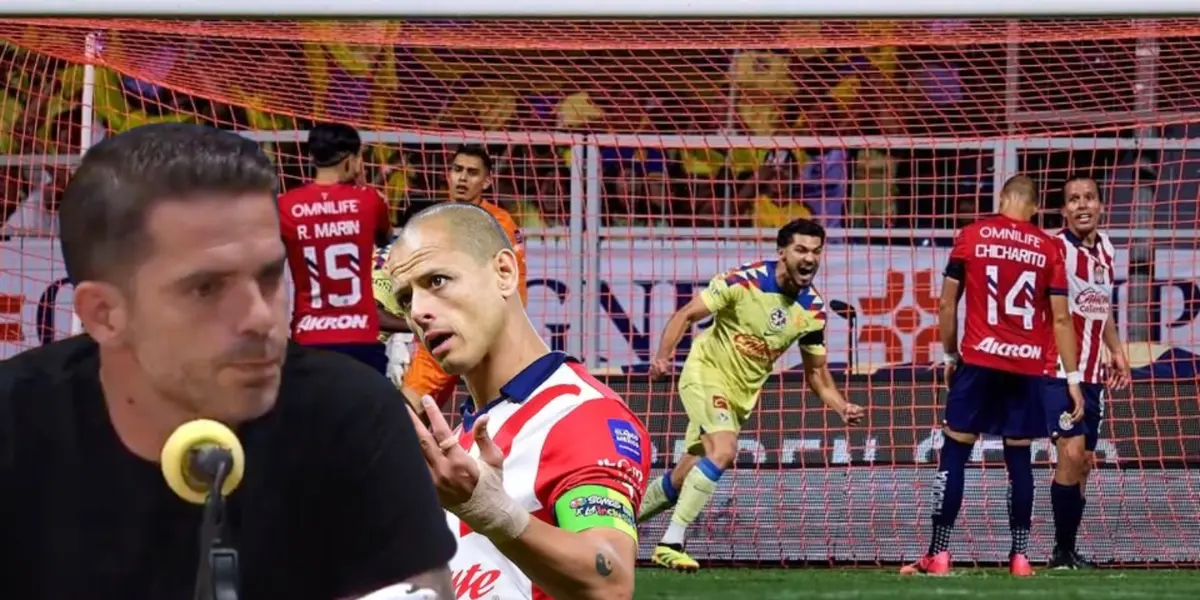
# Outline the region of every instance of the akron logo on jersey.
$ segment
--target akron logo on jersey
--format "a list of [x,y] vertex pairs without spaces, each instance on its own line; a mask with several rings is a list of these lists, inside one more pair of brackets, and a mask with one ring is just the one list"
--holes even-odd
[[771,313],[769,317],[769,326],[772,331],[780,331],[787,324],[787,313],[783,308],[777,307]]
[[1071,413],[1063,411],[1060,415],[1058,424],[1060,429],[1064,431],[1070,431],[1074,425]]

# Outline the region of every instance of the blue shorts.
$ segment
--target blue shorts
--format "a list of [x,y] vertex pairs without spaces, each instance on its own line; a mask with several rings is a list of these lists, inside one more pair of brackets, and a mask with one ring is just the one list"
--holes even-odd
[[380,373],[386,375],[388,360],[385,347],[381,342],[372,344],[318,344],[311,347],[347,355],[371,367]]
[[1036,439],[1047,437],[1042,401],[1043,376],[1017,374],[990,368],[961,364],[954,374],[946,401],[944,425],[954,431],[967,434],[988,434],[1013,439]]
[[1081,388],[1084,399],[1084,416],[1081,422],[1072,424],[1063,415],[1069,415],[1073,409],[1073,404],[1068,393],[1066,380],[1052,377],[1046,377],[1043,384],[1044,417],[1047,429],[1053,439],[1072,437],[1083,435],[1085,440],[1085,446],[1088,451],[1094,451],[1097,444],[1100,426],[1103,418],[1104,385],[1095,383],[1082,383]]

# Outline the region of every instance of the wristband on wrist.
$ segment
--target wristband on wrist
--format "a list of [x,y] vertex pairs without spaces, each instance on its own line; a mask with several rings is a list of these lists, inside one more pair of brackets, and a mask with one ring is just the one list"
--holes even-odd
[[510,542],[520,536],[530,524],[530,513],[519,505],[504,489],[501,473],[482,460],[475,458],[479,471],[479,478],[470,498],[464,503],[446,508],[452,513],[456,515],[473,530],[498,543]]
[[1077,385],[1082,383],[1082,377],[1080,371],[1073,371],[1066,374],[1066,378],[1069,385]]
[[955,353],[946,353],[943,357],[943,363],[947,365],[956,364],[958,363],[960,358],[959,354]]

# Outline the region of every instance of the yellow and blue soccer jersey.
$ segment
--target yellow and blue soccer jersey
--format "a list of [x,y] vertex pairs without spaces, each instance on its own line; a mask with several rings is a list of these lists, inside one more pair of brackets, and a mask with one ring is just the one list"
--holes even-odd
[[799,343],[804,353],[824,356],[826,315],[823,299],[812,286],[802,289],[794,296],[787,295],[779,288],[776,278],[777,261],[770,260],[748,264],[713,278],[706,289],[701,292],[701,299],[714,315],[713,324],[696,337],[684,367],[685,374],[711,382],[721,382],[729,397],[746,396],[754,399],[772,370],[775,362],[794,343]]
[[[399,317],[403,316],[399,306],[392,292],[392,282],[390,274],[384,267],[391,248],[390,246],[376,249],[373,264],[373,292],[377,303],[386,311],[391,314]],[[393,334],[389,332],[381,332],[379,341],[384,342]]]

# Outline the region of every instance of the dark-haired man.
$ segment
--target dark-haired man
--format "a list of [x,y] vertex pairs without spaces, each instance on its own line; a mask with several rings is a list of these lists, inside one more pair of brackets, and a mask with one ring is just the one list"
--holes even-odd
[[855,424],[865,415],[862,408],[846,401],[838,390],[826,363],[824,301],[813,285],[825,242],[825,230],[813,220],[795,219],[777,231],[778,258],[746,264],[714,277],[706,288],[669,319],[650,367],[651,376],[660,377],[673,370],[675,348],[694,324],[712,315],[714,323],[695,338],[679,379],[679,394],[688,416],[685,456],[672,471],[650,483],[638,520],[646,520],[673,505],[670,526],[651,556],[654,564],[674,570],[695,571],[700,565],[684,551],[686,528],[699,516],[725,470],[734,466],[738,451],[738,433],[751,414],[763,384],[772,371],[775,361],[794,343],[800,344],[806,379],[812,392],[849,424]]
[[1047,377],[1043,398],[1046,423],[1057,450],[1057,460],[1050,491],[1055,527],[1055,544],[1048,567],[1059,569],[1087,568],[1095,565],[1077,551],[1077,538],[1086,504],[1085,487],[1092,466],[1104,410],[1105,383],[1116,390],[1129,385],[1130,366],[1118,333],[1111,303],[1114,281],[1115,250],[1107,234],[1098,229],[1105,208],[1096,181],[1086,175],[1071,175],[1064,185],[1064,203],[1062,211],[1066,227],[1053,238],[1063,255],[1070,310],[1079,347],[1078,360],[1084,404],[1083,420],[1077,423],[1068,417],[1074,405],[1068,391],[1068,373],[1056,348],[1047,353]]
[[[510,214],[503,208],[485,198],[485,193],[491,188],[493,162],[485,147],[474,145],[464,145],[456,149],[447,177],[447,182],[450,193],[450,201],[473,204],[485,210],[497,221],[508,236],[519,267],[519,295],[522,302],[527,302],[526,277],[526,259],[523,235]],[[420,408],[421,397],[431,396],[439,406],[444,406],[453,394],[459,378],[446,373],[425,347],[417,345],[411,357],[411,363],[403,378],[402,391],[409,403],[415,408]]]
[[74,307],[87,334],[31,350],[0,364],[0,515],[0,598],[191,599],[197,571],[201,509],[174,496],[162,479],[158,462],[164,442],[179,425],[198,418],[218,420],[236,431],[244,447],[245,477],[227,501],[228,541],[239,551],[242,599],[344,600],[408,580],[452,598],[447,562],[456,551],[404,409],[387,381],[353,359],[288,343],[284,252],[275,200],[276,170],[256,143],[235,134],[197,125],[159,124],[134,128],[91,147],[66,189],[60,213],[62,253],[68,275],[75,286]]
[[384,344],[379,341],[380,318],[373,292],[372,273],[375,246],[386,246],[390,239],[391,227],[387,203],[381,193],[361,184],[363,164],[361,138],[354,128],[339,124],[318,124],[309,131],[308,152],[316,173],[310,184],[282,195],[279,199],[280,224],[295,289],[294,294],[291,336],[300,344],[341,352],[356,358],[383,374],[388,366]]

